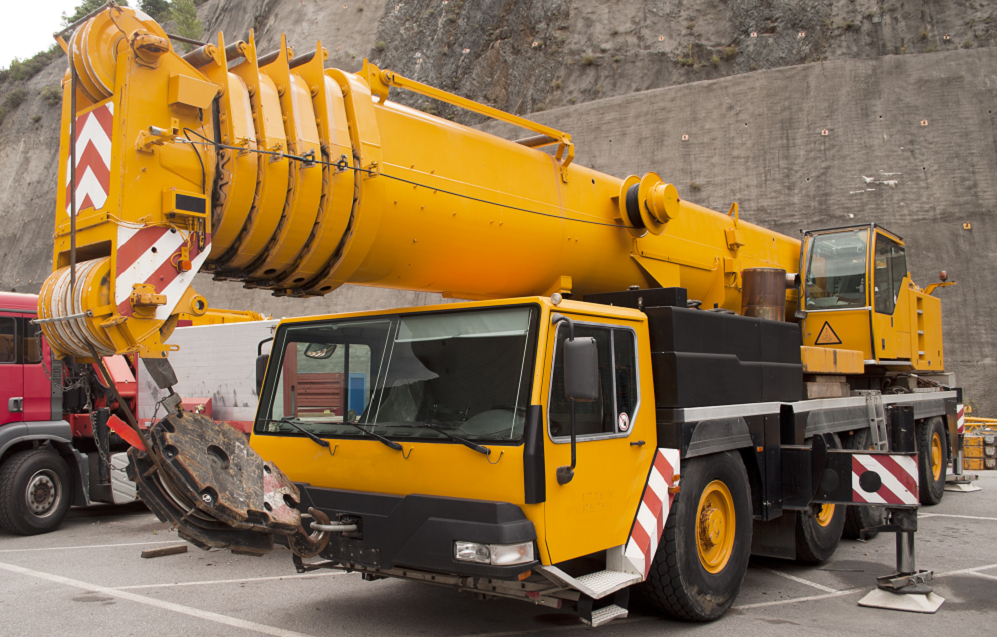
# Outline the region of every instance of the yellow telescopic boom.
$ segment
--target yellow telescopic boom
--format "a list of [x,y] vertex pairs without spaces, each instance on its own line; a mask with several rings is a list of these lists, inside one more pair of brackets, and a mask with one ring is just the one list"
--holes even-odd
[[[323,68],[327,53],[319,42],[313,51],[297,57],[282,37],[278,50],[258,55],[252,32],[246,42],[207,44],[181,57],[159,25],[140,12],[112,4],[74,31],[67,44],[71,63],[64,82],[60,184],[56,214],[53,271],[38,300],[41,317],[65,319],[42,324],[56,350],[79,357],[136,351],[146,358],[167,356],[167,339],[181,314],[203,315],[208,303],[190,287],[198,270],[286,296],[323,296],[345,283],[441,293],[448,297],[481,299],[556,293],[575,296],[637,287],[683,287],[705,307],[741,311],[741,269],[774,266],[795,273],[799,260],[799,241],[739,220],[736,205],[725,215],[681,199],[675,187],[653,173],[621,179],[573,164],[574,146],[568,134],[420,84],[365,62],[359,74]],[[516,143],[388,101],[390,88],[413,91],[528,129],[533,135]],[[69,270],[75,254],[75,288]]]

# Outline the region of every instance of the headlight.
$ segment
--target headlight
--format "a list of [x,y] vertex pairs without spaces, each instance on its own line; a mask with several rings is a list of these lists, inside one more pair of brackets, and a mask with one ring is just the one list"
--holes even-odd
[[455,559],[462,561],[496,565],[502,566],[528,563],[534,561],[533,543],[529,542],[509,545],[481,544],[473,542],[455,541],[454,550]]

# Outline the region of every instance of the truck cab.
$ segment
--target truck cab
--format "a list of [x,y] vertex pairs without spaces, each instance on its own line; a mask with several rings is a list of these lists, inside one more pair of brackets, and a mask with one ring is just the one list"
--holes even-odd
[[901,237],[875,224],[866,224],[805,232],[801,268],[803,274],[801,316],[804,345],[820,347],[860,350],[866,366],[878,367],[890,372],[907,371],[939,372],[945,369],[941,337],[941,304],[938,298],[931,296],[932,286],[923,291],[915,286],[908,271],[904,242]]
[[[516,576],[536,564],[561,562],[625,544],[655,450],[655,425],[646,318],[635,310],[564,301],[558,309],[546,298],[442,306],[421,311],[285,320],[276,333],[252,440],[253,447],[303,485],[304,501],[336,514],[363,514],[364,539],[383,538],[378,564],[405,563],[433,570]],[[572,319],[575,338],[592,339],[598,354],[598,395],[594,400],[575,403],[575,445],[571,444],[571,405],[565,394],[563,343],[570,336],[567,322],[550,323],[554,311]],[[423,522],[400,507],[393,516],[374,513],[413,494],[429,500],[448,498],[449,517],[439,514],[434,532],[419,531]],[[497,537],[510,544],[525,543],[519,559],[488,563],[454,554],[453,542],[495,543]],[[572,465],[572,452],[576,455],[573,480],[558,485],[556,467]],[[434,550],[413,552],[412,538],[428,533],[418,541],[440,544]],[[362,379],[352,392],[342,392],[342,378]],[[326,453],[301,429],[332,443]],[[481,508],[487,508],[494,525],[485,530]],[[330,551],[351,550],[332,545]]]

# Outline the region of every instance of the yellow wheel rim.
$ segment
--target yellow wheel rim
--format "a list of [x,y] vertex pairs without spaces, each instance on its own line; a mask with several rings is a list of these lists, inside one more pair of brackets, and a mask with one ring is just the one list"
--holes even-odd
[[933,477],[936,481],[940,479],[942,470],[942,458],[943,454],[941,436],[936,432],[932,435],[931,450],[931,465]]
[[835,504],[824,504],[819,506],[819,507],[815,513],[815,517],[817,522],[820,526],[825,527],[829,525],[833,518],[835,510]]
[[732,497],[729,490],[722,481],[713,481],[704,489],[698,505],[696,534],[697,550],[702,566],[710,573],[718,573],[724,569],[730,558],[733,547],[736,523],[735,512]]

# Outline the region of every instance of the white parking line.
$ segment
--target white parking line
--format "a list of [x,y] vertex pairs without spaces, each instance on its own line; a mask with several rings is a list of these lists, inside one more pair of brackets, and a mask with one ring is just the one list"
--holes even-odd
[[990,569],[997,568],[997,564],[991,564],[982,566],[963,569],[933,575],[934,578],[944,577],[953,575],[968,574],[974,574],[978,571],[988,570]]
[[[541,628],[536,628],[512,631],[468,633],[459,637],[512,637],[512,636],[570,630],[585,630],[590,627],[580,623],[560,626],[549,626]],[[625,624],[631,624],[656,620],[661,621],[659,617],[646,617],[639,617],[613,620],[608,626],[613,627]]]
[[278,637],[310,637],[301,633],[265,625],[183,605],[147,597],[132,593],[21,567],[14,565],[0,562],[0,569],[45,580],[64,585],[107,595],[162,609],[167,610],[226,625]]
[[972,574],[971,575],[997,581],[997,576],[991,575],[986,574],[974,571],[968,574]]
[[986,521],[997,521],[997,518],[991,517],[969,516],[963,515],[932,513],[919,513],[918,518],[925,518],[940,517],[951,518],[968,519]]
[[836,593],[841,592],[836,589],[821,585],[811,581],[770,568],[761,569],[795,582],[807,585],[827,593]]
[[132,546],[140,546],[156,544],[176,544],[183,541],[175,539],[174,540],[113,544],[97,545],[62,547],[49,547],[18,549],[8,549],[0,550],[0,553],[29,552],[56,550],[77,550],[101,548],[121,547]]
[[197,581],[173,583],[138,585],[114,587],[117,590],[128,590],[171,587],[239,583],[278,580],[309,579],[340,575],[346,575],[345,571],[344,572],[301,574],[291,575],[236,579],[205,581]]
[[836,591],[822,595],[786,599],[774,601],[742,605],[732,607],[735,609],[741,610],[765,607],[801,602],[820,600],[858,593],[868,589],[848,589],[850,590]]

